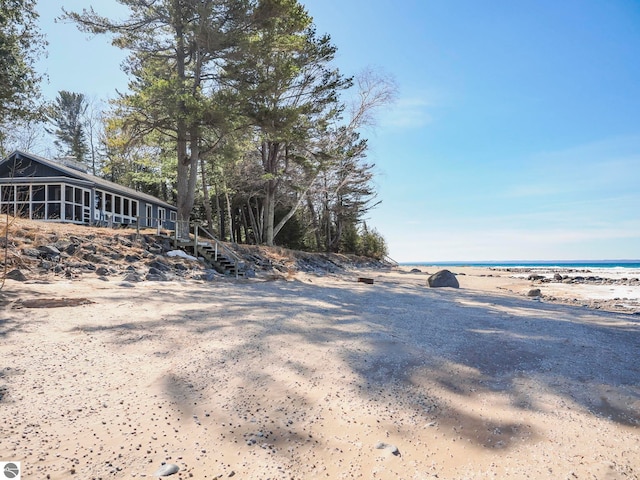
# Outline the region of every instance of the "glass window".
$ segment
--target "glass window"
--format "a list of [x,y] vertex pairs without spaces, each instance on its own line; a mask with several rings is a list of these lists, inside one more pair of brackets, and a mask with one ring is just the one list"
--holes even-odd
[[61,186],[59,185],[48,185],[47,188],[48,192],[47,199],[50,201],[60,201],[61,199]]
[[31,218],[36,219],[44,219],[45,211],[45,204],[43,203],[33,203],[32,206],[32,214]]
[[117,214],[121,214],[122,212],[122,207],[121,203],[122,201],[122,197],[114,195],[114,208],[115,206],[114,212]]
[[30,187],[27,185],[17,185],[16,188],[17,201],[20,202],[28,202],[29,200],[29,195]]
[[126,198],[123,198],[123,215],[128,216],[130,215],[130,200]]
[[43,185],[35,185],[33,186],[32,187],[32,197],[33,201],[36,201],[41,202],[45,200],[45,186]]
[[131,200],[131,216],[136,217],[138,214],[138,202],[134,200]]
[[47,206],[47,219],[58,219],[60,218],[61,208],[60,203],[48,203]]
[[15,190],[14,186],[3,186],[1,189],[1,196],[0,200],[3,202],[13,202],[15,198]]

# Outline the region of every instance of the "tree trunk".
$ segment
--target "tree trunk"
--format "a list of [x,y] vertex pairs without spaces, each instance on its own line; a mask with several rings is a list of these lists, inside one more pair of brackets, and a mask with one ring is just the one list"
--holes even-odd
[[228,191],[225,180],[223,178],[223,186],[226,203],[227,210],[227,214],[229,221],[230,242],[235,243],[234,234],[233,216],[232,215],[230,198],[228,194]]
[[278,183],[276,177],[277,173],[277,162],[280,149],[280,143],[276,142],[264,141],[262,144],[262,159],[264,171],[268,176],[265,185],[265,199],[263,223],[263,232],[264,236],[263,241],[267,246],[273,246],[274,242],[274,232],[275,212],[276,196]]
[[320,251],[321,247],[321,236],[320,227],[317,214],[316,215],[315,207],[311,198],[307,194],[307,206],[309,210],[311,217],[314,233],[316,245],[315,251]]
[[201,166],[201,171],[203,194],[204,199],[203,204],[205,211],[206,220],[207,224],[207,228],[211,230],[213,229],[212,210],[206,178],[205,162],[202,158],[200,162]]
[[[188,129],[186,119],[186,105],[181,94],[178,102],[178,113],[176,121],[177,139],[177,161],[178,165],[177,172],[177,221],[176,230],[178,238],[189,238],[189,222],[193,204],[190,200],[193,197],[189,193],[193,154],[191,157],[187,155],[187,137]],[[181,27],[177,25],[176,30],[176,65],[178,77],[181,83],[182,93],[183,95],[186,80],[185,72],[184,33]]]
[[[259,225],[254,214],[250,199],[249,199],[247,203],[249,217],[252,229],[254,233],[253,237],[256,244],[260,243],[262,236],[260,228],[259,230]],[[256,207],[257,205],[257,199],[256,201]]]

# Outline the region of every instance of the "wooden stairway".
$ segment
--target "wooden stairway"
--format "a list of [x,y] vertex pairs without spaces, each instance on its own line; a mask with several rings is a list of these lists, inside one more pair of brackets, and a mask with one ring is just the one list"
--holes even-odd
[[234,276],[237,278],[245,276],[245,262],[232,250],[203,227],[195,224],[193,230],[188,239],[178,239],[175,230],[170,238],[173,242],[175,248],[179,248],[196,257],[202,257],[218,272],[228,276]]
[[232,258],[227,254],[218,250],[214,246],[207,242],[199,242],[196,250],[194,242],[190,242],[180,247],[190,254],[203,257],[217,272],[228,276],[243,277],[244,275],[244,263]]

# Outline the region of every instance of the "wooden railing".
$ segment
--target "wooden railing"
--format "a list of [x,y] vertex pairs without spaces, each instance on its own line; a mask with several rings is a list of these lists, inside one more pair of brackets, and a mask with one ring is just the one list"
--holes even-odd
[[[193,231],[194,243],[194,256],[198,258],[198,246],[201,238],[206,238],[205,242],[209,243],[214,249],[214,260],[218,261],[219,252],[232,262],[233,261],[236,279],[239,277],[240,268],[244,266],[244,261],[232,250],[219,240],[210,232],[199,224],[195,223],[190,225],[189,232]],[[179,228],[176,228],[174,236],[174,243],[177,248],[180,240],[178,237],[178,232]]]

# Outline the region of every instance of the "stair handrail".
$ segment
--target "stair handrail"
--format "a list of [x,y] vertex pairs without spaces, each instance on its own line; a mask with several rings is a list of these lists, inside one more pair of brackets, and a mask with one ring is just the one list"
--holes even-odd
[[234,261],[235,273],[237,279],[239,276],[239,269],[241,265],[244,265],[244,261],[232,250],[219,240],[211,233],[205,228],[198,224],[194,224],[194,232],[196,239],[196,244],[199,232],[203,232],[214,244],[215,251],[214,258],[217,262],[218,254],[218,249],[222,250],[224,254]]

